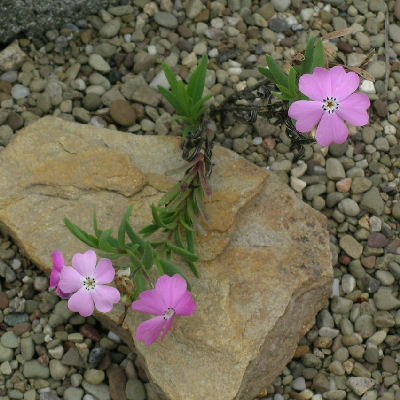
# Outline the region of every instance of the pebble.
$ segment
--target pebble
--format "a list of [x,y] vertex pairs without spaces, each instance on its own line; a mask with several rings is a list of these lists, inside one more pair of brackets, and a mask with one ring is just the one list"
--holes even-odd
[[26,86],[19,84],[17,84],[12,87],[11,92],[12,97],[16,100],[22,99],[29,96],[30,94],[30,90]]
[[351,377],[347,380],[346,384],[356,395],[361,396],[375,385],[375,381],[373,379],[362,377]]
[[1,345],[7,348],[12,349],[17,348],[19,345],[19,340],[17,336],[15,335],[13,331],[7,331],[1,336],[0,341]]
[[23,375],[27,378],[43,379],[47,379],[50,375],[49,367],[46,366],[41,364],[38,360],[33,360],[29,361],[26,361],[23,366]]
[[111,69],[110,65],[107,62],[101,55],[97,54],[91,54],[89,57],[89,65],[94,69],[102,73],[109,73]]
[[100,36],[103,38],[109,39],[117,35],[120,30],[121,24],[119,20],[117,19],[112,19],[112,20],[103,25],[99,32]]
[[88,369],[90,370],[85,371],[84,375],[84,379],[91,384],[95,385],[99,385],[100,384],[104,381],[105,377],[104,371],[100,370],[92,369]]
[[146,392],[143,384],[140,380],[136,379],[129,379],[126,385],[126,389],[125,393],[128,400],[145,400],[146,398]]
[[154,16],[154,19],[157,24],[166,28],[173,29],[175,29],[178,25],[178,21],[176,17],[172,14],[167,12],[162,11],[158,11]]
[[282,12],[286,11],[289,7],[291,3],[291,0],[272,0],[271,2],[274,8],[277,12]]
[[72,387],[68,387],[64,392],[63,394],[64,400],[81,400],[84,394],[84,393],[83,389],[79,388]]

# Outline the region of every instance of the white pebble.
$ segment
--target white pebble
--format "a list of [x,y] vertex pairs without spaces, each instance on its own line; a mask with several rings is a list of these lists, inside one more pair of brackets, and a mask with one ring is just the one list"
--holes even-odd
[[388,124],[384,126],[384,133],[387,134],[394,134],[392,135],[396,134],[396,129],[393,125],[389,124]]
[[295,16],[291,15],[290,16],[286,18],[286,21],[289,26],[293,25],[298,24],[298,22]]
[[240,75],[242,71],[242,68],[238,67],[239,68],[231,67],[233,68],[228,68],[228,73],[232,75]]
[[332,286],[332,293],[331,297],[338,296],[340,295],[339,288],[339,279],[335,278],[333,281]]
[[352,275],[348,274],[344,274],[342,278],[342,287],[343,291],[347,294],[351,293],[355,288],[356,284],[356,280],[355,279]]
[[305,8],[301,10],[300,15],[303,21],[309,21],[313,15],[314,11],[312,8]]
[[375,216],[371,216],[369,220],[370,226],[370,231],[373,232],[380,232],[382,227],[382,223],[381,219]]
[[107,122],[102,118],[99,116],[95,116],[93,117],[92,117],[89,123],[89,124],[94,126],[96,127],[103,128],[107,126]]
[[292,381],[291,385],[293,389],[297,391],[301,391],[306,389],[306,385],[305,378],[301,376]]
[[292,176],[291,175],[290,182],[291,188],[295,191],[299,193],[306,187],[306,182],[296,177]]
[[22,264],[20,260],[18,259],[13,259],[11,263],[11,265],[14,270],[18,270],[21,266]]
[[217,48],[215,48],[211,49],[208,53],[208,54],[210,58],[214,58],[218,56],[219,53]]
[[108,338],[118,343],[120,343],[121,340],[119,336],[115,333],[111,331],[109,331],[108,334]]
[[376,90],[373,82],[368,80],[364,80],[361,84],[359,90],[367,94],[375,94],[376,92]]
[[213,18],[211,21],[211,26],[214,28],[219,29],[223,28],[224,24],[223,20],[221,18],[217,17],[218,18]]
[[146,48],[148,49],[148,53],[151,55],[155,55],[157,54],[157,50],[156,46],[152,45],[150,45]]
[[97,399],[93,396],[89,394],[85,394],[83,397],[83,400],[95,400]]
[[241,63],[238,62],[233,60],[229,60],[229,66],[232,67],[241,67]]
[[85,48],[85,53],[88,55],[92,54],[94,50],[93,46],[91,45],[86,45]]
[[246,82],[244,81],[239,82],[236,86],[236,90],[238,91],[241,91],[245,89],[247,86]]
[[125,34],[124,37],[124,39],[126,43],[130,43],[132,38],[132,35],[130,34]]
[[255,137],[253,140],[253,145],[260,145],[263,141],[264,140],[260,137]]
[[311,399],[314,400],[321,400],[323,399],[321,394],[314,394]]
[[20,84],[17,84],[13,86],[11,90],[12,97],[17,100],[20,99],[24,98],[30,95],[30,89],[25,86]]

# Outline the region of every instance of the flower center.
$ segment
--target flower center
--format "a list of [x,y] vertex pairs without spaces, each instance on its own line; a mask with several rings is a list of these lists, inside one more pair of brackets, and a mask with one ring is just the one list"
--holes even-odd
[[94,290],[96,286],[96,282],[94,278],[92,277],[86,277],[85,279],[84,277],[83,284],[84,288],[88,291],[90,291]]
[[173,308],[169,308],[164,314],[163,316],[165,320],[169,320],[175,313],[175,310]]
[[328,97],[325,99],[323,99],[323,102],[322,109],[330,114],[331,114],[339,108],[339,103],[338,103],[336,98],[334,97]]

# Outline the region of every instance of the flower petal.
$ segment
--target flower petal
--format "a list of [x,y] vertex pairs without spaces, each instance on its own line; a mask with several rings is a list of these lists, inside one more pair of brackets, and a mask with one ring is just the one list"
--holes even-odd
[[95,303],[96,308],[101,312],[108,312],[112,310],[114,304],[120,302],[120,295],[119,290],[115,288],[110,286],[102,285],[96,285],[95,290],[91,292],[92,297]]
[[343,99],[347,97],[354,92],[358,88],[360,83],[360,79],[358,75],[354,72],[350,72],[346,73],[345,69],[341,66],[335,66],[328,71],[330,71],[332,90],[332,96],[336,98],[339,102]]
[[56,270],[61,271],[65,264],[64,258],[62,252],[58,250],[55,250],[52,254],[53,265]]
[[71,295],[71,293],[65,293],[60,290],[60,288],[57,288],[57,292],[61,298],[65,299],[69,299]]
[[347,127],[341,118],[335,112],[331,114],[324,113],[318,126],[316,133],[316,139],[318,143],[322,146],[327,146],[334,142],[340,144],[345,142],[348,136],[349,131]]
[[55,288],[56,288],[59,282],[60,278],[61,271],[56,269],[56,267],[53,267],[53,268],[50,275],[50,288],[54,289]]
[[340,102],[339,108],[336,112],[341,118],[347,121],[354,126],[362,126],[368,124],[369,120],[369,116],[367,110],[370,105],[370,101],[368,97],[365,93],[356,93],[349,96]]
[[103,284],[111,283],[114,278],[115,274],[115,271],[113,266],[111,260],[103,258],[98,262],[98,263],[94,273],[94,276],[96,280],[96,283]]
[[70,293],[78,291],[83,285],[83,276],[75,269],[66,265],[61,272],[60,279],[58,286],[62,292],[66,293]]
[[91,294],[87,290],[82,287],[79,291],[73,294],[68,301],[68,306],[71,311],[79,312],[81,316],[87,317],[93,314],[94,310],[94,305],[93,300]]
[[174,317],[173,315],[170,319],[166,320],[166,321],[163,332],[161,339],[161,340],[165,340],[164,339],[166,335],[170,330],[174,321]]
[[139,325],[136,331],[136,336],[138,340],[143,340],[145,345],[148,346],[153,343],[157,340],[162,330],[165,323],[166,323],[165,319],[161,316],[157,316],[146,321]]
[[311,99],[317,101],[322,101],[325,97],[330,97],[332,92],[330,71],[327,69],[316,67],[312,74],[305,74],[300,77],[299,82],[299,90]]
[[300,132],[310,132],[319,121],[321,118],[324,112],[322,108],[323,103],[319,101],[300,100],[293,103],[290,107],[288,111],[288,115],[292,118],[297,120],[296,125],[296,129]]
[[82,254],[80,253],[75,254],[72,259],[72,265],[83,277],[89,276],[93,276],[94,274],[97,259],[96,254],[93,250],[89,250]]
[[187,315],[185,316],[192,315],[196,310],[196,303],[195,303],[191,293],[188,291],[186,291],[175,306],[174,309],[177,315]]
[[134,301],[131,306],[133,310],[135,310],[146,313],[161,315],[165,313],[168,309],[168,308],[159,294],[155,289],[151,289],[140,293],[138,300]]
[[175,308],[176,305],[187,290],[187,284],[185,279],[179,274],[176,274],[171,277],[167,275],[160,276],[157,281],[155,290],[161,297],[164,301],[165,305],[169,308]]

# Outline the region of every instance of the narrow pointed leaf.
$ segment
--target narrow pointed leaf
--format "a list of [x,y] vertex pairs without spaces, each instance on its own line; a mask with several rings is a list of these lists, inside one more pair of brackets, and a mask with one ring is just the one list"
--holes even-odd
[[289,92],[291,97],[294,97],[296,94],[297,89],[296,80],[296,72],[294,68],[291,68],[289,74]]
[[277,83],[278,83],[286,87],[288,87],[288,77],[283,71],[277,62],[269,55],[266,56],[267,60],[268,66]]
[[185,247],[184,245],[180,227],[178,226],[175,232],[174,238],[177,245],[183,248]]
[[133,229],[131,225],[130,225],[128,221],[126,221],[126,232],[131,240],[133,244],[138,244],[143,248],[144,248],[145,242]]
[[177,254],[179,255],[187,261],[191,261],[193,262],[198,260],[198,257],[193,253],[181,247],[175,246],[173,244],[169,243],[167,243],[167,246],[173,251]]
[[191,285],[189,281],[185,275],[180,269],[179,267],[169,260],[164,259],[160,259],[160,262],[165,273],[166,274],[170,276],[177,274],[181,275],[186,281],[188,290],[191,291]]
[[112,232],[112,229],[108,229],[104,231],[100,234],[99,241],[98,248],[100,249],[107,252],[115,252],[115,250],[109,243],[107,239],[111,236]]
[[193,113],[197,113],[200,109],[203,104],[215,95],[213,94],[209,94],[199,100],[198,102],[193,105],[191,112]]
[[92,235],[89,234],[84,231],[76,225],[71,222],[68,218],[64,218],[64,222],[67,227],[73,235],[86,244],[91,247],[97,248],[98,246],[98,239]]
[[127,255],[123,254],[119,254],[103,252],[97,252],[97,255],[102,258],[106,258],[112,260],[116,260]]
[[314,38],[310,38],[307,45],[305,52],[305,59],[302,64],[303,64],[303,73],[312,73],[312,68],[314,53]]
[[95,234],[98,239],[100,235],[101,234],[101,230],[98,229],[97,219],[96,212],[96,207],[94,207],[93,210],[93,225]]
[[258,69],[260,73],[261,73],[265,76],[271,81],[275,83],[276,83],[276,81],[271,71],[268,69],[264,67],[259,67]]
[[194,275],[198,278],[200,278],[200,275],[196,266],[194,263],[189,261],[188,264],[189,267]]
[[144,252],[142,260],[142,262],[144,266],[147,270],[151,269],[153,265],[153,250],[149,242],[146,242],[146,244],[144,248]]
[[142,268],[142,263],[140,260],[131,248],[127,247],[126,248],[126,252],[127,252],[129,256],[133,266],[136,268]]
[[159,85],[158,84],[158,89],[160,92],[175,109],[177,113],[184,115],[186,114],[185,111],[184,107],[178,99],[169,91],[163,87]]
[[157,225],[155,224],[151,224],[141,229],[139,232],[141,234],[145,237],[149,236],[161,228]]
[[121,221],[118,232],[118,243],[120,248],[123,249],[125,248],[126,225],[126,223],[131,215],[133,207],[133,203],[127,210],[124,215]]
[[175,186],[168,191],[161,199],[159,202],[160,207],[161,206],[166,204],[173,200],[179,193],[180,191],[181,184],[179,181]]
[[135,296],[138,295],[147,289],[147,282],[141,270],[140,270],[138,271],[137,271],[134,277],[134,284]]
[[184,228],[188,231],[189,229],[189,231],[193,231],[194,233],[194,230],[185,220],[182,214],[179,218],[179,221]]
[[199,72],[195,82],[193,94],[192,95],[193,103],[197,103],[202,97],[203,94],[206,77],[208,61],[208,59],[207,55],[203,55],[202,61],[198,67]]
[[314,52],[314,55],[313,59],[311,72],[313,72],[315,67],[324,67],[324,52],[323,43],[321,39],[319,39],[316,44]]
[[170,67],[165,63],[163,63],[162,66],[163,70],[168,81],[170,85],[172,91],[175,96],[177,95],[177,91],[178,83],[174,73]]
[[190,251],[193,253],[195,253],[195,235],[193,230],[186,230],[186,237],[189,251]]

